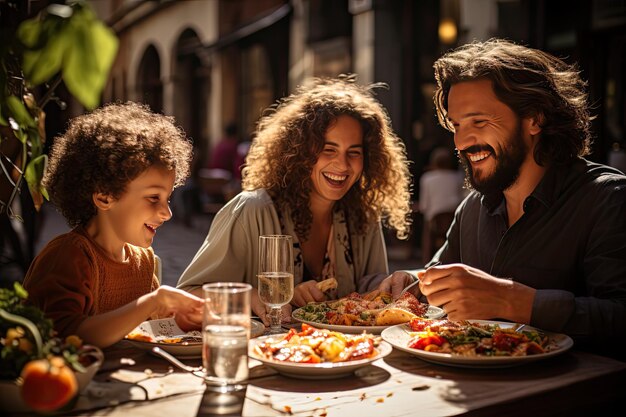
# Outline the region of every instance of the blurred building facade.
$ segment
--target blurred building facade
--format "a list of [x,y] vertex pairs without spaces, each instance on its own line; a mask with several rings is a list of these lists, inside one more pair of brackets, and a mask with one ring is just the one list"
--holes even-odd
[[[103,97],[103,102],[132,100],[147,103],[153,110],[172,115],[194,141],[200,165],[205,164],[215,143],[228,123],[235,122],[243,139],[249,139],[262,112],[311,76],[334,76],[344,73],[356,73],[360,83],[385,82],[390,89],[378,91],[378,97],[388,110],[395,130],[406,144],[414,177],[414,197],[419,196],[419,180],[433,149],[441,146],[454,148],[452,135],[437,125],[432,98],[434,87],[432,64],[445,51],[472,40],[485,40],[494,36],[506,38],[553,53],[571,63],[577,62],[583,77],[589,82],[590,101],[596,118],[593,123],[594,142],[592,160],[604,163],[616,161],[626,164],[626,0],[197,0],[89,0],[95,11],[116,33],[120,41],[119,52]],[[67,110],[52,102],[46,105],[48,138],[52,138],[64,130],[68,119],[84,112],[61,85],[56,91],[60,99],[67,102]],[[33,13],[58,0],[28,0]],[[420,236],[420,225],[418,217],[413,234]],[[1,267],[8,263],[0,250]]]
[[195,143],[203,159],[207,158],[212,145],[226,124],[234,120],[245,138],[251,134],[262,111],[311,76],[335,76],[342,73],[356,73],[360,83],[383,82],[389,84],[389,90],[379,90],[379,98],[388,109],[395,129],[404,140],[414,163],[412,169],[417,180],[432,149],[438,146],[453,146],[451,135],[436,125],[432,102],[433,81],[432,62],[446,50],[474,39],[484,40],[494,36],[504,37],[551,52],[571,62],[578,62],[583,76],[589,81],[590,98],[597,116],[594,127],[596,138],[591,159],[604,163],[611,148],[625,147],[624,74],[626,70],[626,2],[610,0],[551,1],[539,0],[290,0],[100,0],[91,2],[97,12],[116,32],[120,39],[120,50],[103,101],[133,100],[147,103],[155,110],[174,116]]

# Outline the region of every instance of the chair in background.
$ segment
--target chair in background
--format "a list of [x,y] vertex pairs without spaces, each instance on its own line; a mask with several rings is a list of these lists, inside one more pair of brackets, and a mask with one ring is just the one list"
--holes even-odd
[[232,174],[226,170],[220,169],[213,169],[203,168],[198,171],[197,178],[199,188],[204,194],[202,201],[202,211],[206,214],[216,214],[223,206],[227,201],[227,194],[229,185],[232,179]]
[[424,223],[423,244],[422,252],[424,265],[428,262],[436,252],[446,242],[446,234],[454,218],[454,212],[443,212],[435,215],[431,220]]

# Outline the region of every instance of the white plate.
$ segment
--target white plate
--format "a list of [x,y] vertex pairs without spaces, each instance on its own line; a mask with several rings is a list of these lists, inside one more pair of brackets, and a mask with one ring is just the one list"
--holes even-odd
[[[344,333],[355,334],[359,334],[365,331],[372,334],[381,334],[382,331],[391,326],[357,326],[335,325],[304,320],[296,317],[296,313],[302,310],[302,308],[298,308],[292,312],[292,318],[300,322],[309,324],[315,327],[327,329]],[[425,318],[432,319],[442,318],[445,314],[444,310],[435,306],[429,306],[425,316]]]
[[[152,350],[152,348],[157,346],[169,353],[180,358],[197,358],[202,356],[202,335],[200,331],[195,331],[185,332],[180,329],[173,318],[161,319],[151,320],[143,322],[132,331],[138,332],[154,338],[157,342],[147,342],[129,339],[124,340],[139,348],[145,350]],[[258,337],[264,333],[265,329],[263,324],[255,320],[251,320],[251,338]],[[159,341],[175,337],[196,337],[198,341],[178,343],[164,343]]]
[[[406,323],[386,328],[381,334],[382,338],[396,348],[414,355],[425,361],[441,364],[460,367],[506,367],[520,365],[562,354],[573,346],[573,341],[569,336],[562,334],[549,332],[537,329],[527,325],[523,330],[535,330],[541,332],[549,337],[549,342],[550,350],[544,353],[525,356],[500,356],[496,357],[484,356],[468,357],[443,353],[430,352],[418,349],[409,348],[408,343],[412,336],[407,332],[411,332],[410,328]],[[488,324],[497,324],[502,328],[510,328],[518,325],[514,323],[479,320],[469,320],[473,323]]]
[[375,361],[384,357],[391,353],[392,348],[388,343],[381,341],[377,347],[378,353],[371,358],[345,362],[308,364],[285,362],[268,359],[258,355],[254,351],[254,346],[263,342],[269,338],[279,339],[286,334],[279,334],[277,335],[264,336],[250,341],[249,346],[249,357],[260,361],[284,375],[300,379],[324,379],[337,378],[351,375],[358,369],[368,365]]

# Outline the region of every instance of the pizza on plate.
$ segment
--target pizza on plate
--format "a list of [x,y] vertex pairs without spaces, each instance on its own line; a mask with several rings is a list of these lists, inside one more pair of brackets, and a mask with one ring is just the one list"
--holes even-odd
[[413,318],[425,316],[429,306],[419,302],[415,296],[408,292],[394,301],[391,294],[382,292],[374,292],[363,296],[355,292],[337,300],[310,303],[295,311],[294,316],[300,320],[317,323],[348,326],[386,326],[405,323]]

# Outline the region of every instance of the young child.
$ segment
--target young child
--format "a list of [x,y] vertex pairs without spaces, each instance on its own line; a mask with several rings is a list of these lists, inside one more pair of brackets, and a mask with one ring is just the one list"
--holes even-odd
[[114,344],[145,319],[173,315],[180,326],[187,329],[201,322],[202,300],[186,292],[167,286],[160,286],[154,272],[155,260],[151,245],[158,227],[171,218],[169,200],[174,187],[181,185],[188,176],[192,147],[182,131],[175,126],[171,118],[150,112],[145,106],[129,102],[125,104],[111,104],[72,120],[66,133],[55,140],[43,182],[51,199],[73,230],[52,240],[34,260],[24,280],[24,287],[29,291],[29,301],[42,309],[54,322],[56,330],[62,335],[76,334],[88,343],[103,347]]

